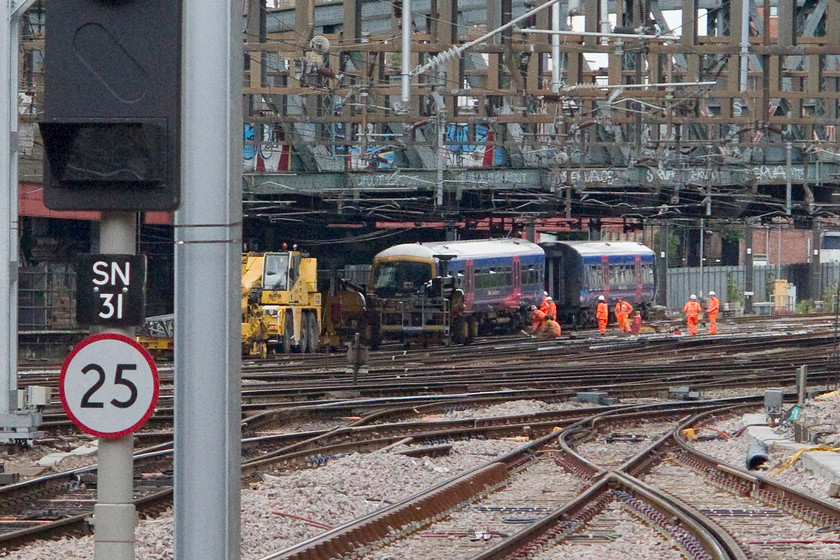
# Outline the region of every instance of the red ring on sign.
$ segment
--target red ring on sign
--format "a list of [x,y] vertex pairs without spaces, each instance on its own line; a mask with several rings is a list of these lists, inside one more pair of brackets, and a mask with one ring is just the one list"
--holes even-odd
[[[154,412],[159,396],[159,376],[156,366],[152,357],[144,347],[132,338],[118,333],[102,333],[87,337],[76,345],[64,360],[59,377],[59,392],[62,405],[70,420],[80,429],[84,432],[97,437],[108,439],[114,439],[126,436],[136,431],[145,424]],[[104,339],[109,339],[124,342],[129,344],[139,351],[149,366],[153,379],[153,394],[148,409],[141,419],[132,426],[118,432],[103,432],[86,427],[73,413],[67,401],[64,388],[64,382],[69,365],[73,358],[83,349],[92,343]]]

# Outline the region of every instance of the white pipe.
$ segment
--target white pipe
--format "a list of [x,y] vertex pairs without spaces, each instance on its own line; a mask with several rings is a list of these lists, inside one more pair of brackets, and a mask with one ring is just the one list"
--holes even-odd
[[[560,57],[561,59],[560,42],[560,35],[554,33],[551,38],[552,48],[552,74],[551,91],[558,92],[560,88],[561,74]],[[552,31],[560,31],[561,20],[560,13],[560,6],[556,3],[552,8]]]
[[673,35],[656,35],[636,34],[614,33],[593,32],[561,30],[556,31],[532,28],[522,28],[514,30],[521,33],[526,33],[549,34],[563,36],[589,36],[615,38],[648,39],[667,41],[677,41],[681,39],[681,36]]
[[565,87],[564,91],[576,89],[632,89],[654,87],[676,87],[699,86],[710,86],[718,84],[714,81],[701,81],[699,82],[677,82],[655,83],[631,84],[604,85],[594,84],[578,84]]
[[[610,24],[608,16],[609,14],[608,4],[608,0],[600,0],[600,30],[602,35],[610,33]],[[602,45],[606,45],[608,42],[608,37],[602,37],[601,42]]]
[[404,110],[408,110],[408,106],[410,102],[411,54],[412,54],[411,45],[411,0],[403,0],[402,25],[402,44],[401,99]]
[[741,24],[741,37],[740,76],[739,84],[741,94],[747,91],[748,68],[749,36],[749,28],[750,0],[741,0],[742,9],[741,14],[742,19]]

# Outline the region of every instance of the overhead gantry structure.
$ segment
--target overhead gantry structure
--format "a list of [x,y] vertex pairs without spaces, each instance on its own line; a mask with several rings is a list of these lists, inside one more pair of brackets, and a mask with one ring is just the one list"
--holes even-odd
[[790,215],[804,220],[839,213],[835,189],[840,173],[840,151],[836,133],[840,71],[840,2],[833,0],[712,1],[708,0],[564,0],[505,26],[547,2],[452,0],[377,2],[299,0],[273,9],[251,0],[245,22],[247,123],[253,136],[245,139],[254,169],[245,175],[245,192],[266,212],[307,200],[307,206],[346,214],[416,220],[469,215],[727,217]]

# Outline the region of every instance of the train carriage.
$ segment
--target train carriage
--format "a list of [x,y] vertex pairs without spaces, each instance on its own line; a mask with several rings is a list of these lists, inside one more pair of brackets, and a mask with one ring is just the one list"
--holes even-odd
[[485,240],[436,242],[397,245],[379,253],[374,257],[368,293],[372,306],[370,339],[375,346],[383,338],[396,338],[406,341],[420,337],[424,343],[431,338],[468,342],[481,331],[508,330],[521,327],[527,319],[528,307],[541,304],[543,296],[545,251],[537,245],[523,239],[491,239]]
[[603,295],[612,308],[619,295],[628,301],[646,317],[648,309],[654,300],[656,288],[655,277],[655,253],[639,242],[605,241],[558,241],[541,244],[546,253],[546,289],[555,300],[561,320],[567,324],[587,327],[595,323],[594,311],[599,296]]

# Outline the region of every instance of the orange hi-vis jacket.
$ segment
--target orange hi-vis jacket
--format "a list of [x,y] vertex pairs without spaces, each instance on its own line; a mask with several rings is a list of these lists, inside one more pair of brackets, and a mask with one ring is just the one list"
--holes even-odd
[[548,301],[548,310],[546,314],[548,319],[556,320],[557,316],[557,310],[555,302],[552,300],[553,301]]
[[684,307],[684,311],[688,317],[698,317],[701,311],[700,303],[695,300],[689,300]]
[[599,302],[596,309],[596,318],[601,319],[605,321],[608,319],[609,309],[609,305],[605,302]]
[[629,302],[625,301],[616,302],[615,311],[616,316],[621,315],[628,316],[633,311],[633,307]]
[[710,315],[717,315],[719,311],[719,307],[720,303],[718,298],[715,296],[710,296],[707,309],[707,313]]

